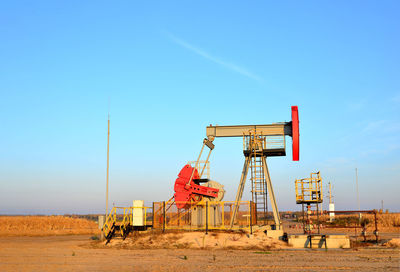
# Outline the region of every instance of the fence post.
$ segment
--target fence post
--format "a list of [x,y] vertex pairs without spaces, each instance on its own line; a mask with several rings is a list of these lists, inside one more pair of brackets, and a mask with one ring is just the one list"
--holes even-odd
[[374,209],[374,217],[375,225],[375,229],[374,233],[376,237],[376,242],[377,244],[379,240],[378,231],[377,216],[377,213]]
[[144,207],[144,227],[146,230],[147,226],[147,207]]
[[155,213],[154,215],[155,211],[154,206],[155,208],[154,201],[152,204],[152,229],[156,228],[155,227],[155,223],[154,225],[155,219]]
[[220,202],[221,207],[222,211],[221,216],[222,214],[222,227],[225,228],[224,221],[225,215],[224,217],[225,213],[224,206],[224,202]]
[[316,207],[317,205],[317,220],[318,230],[318,234],[320,234],[320,229],[319,214],[319,203],[317,203]]
[[249,220],[250,224],[250,234],[252,234],[252,225],[253,221],[252,223],[253,219],[253,203],[252,201],[248,202],[251,204],[249,206],[250,210],[250,222]]
[[163,234],[165,231],[166,217],[165,202],[164,200],[163,202]]
[[208,211],[209,213],[208,208],[209,208],[208,201],[206,203],[206,234],[208,234]]

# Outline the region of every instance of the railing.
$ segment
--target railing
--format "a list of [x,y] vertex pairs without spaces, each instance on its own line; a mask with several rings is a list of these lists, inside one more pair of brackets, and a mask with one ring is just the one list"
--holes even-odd
[[169,201],[165,202],[157,202],[153,203],[154,207],[153,228],[165,230],[171,229],[192,230],[205,230],[206,232],[209,230],[247,230],[252,233],[252,227],[255,223],[255,205],[250,201],[242,201],[238,203],[239,207],[236,218],[232,227],[230,225],[231,220],[235,206],[235,202],[231,201],[223,201],[219,202],[213,201],[204,201],[197,203],[181,203],[187,206],[183,209],[178,209],[175,202]]
[[[331,222],[326,222],[325,220],[323,227],[328,229],[331,228],[338,228],[338,229],[342,228],[353,229],[354,227],[355,232],[355,236],[358,237],[357,229],[362,229],[360,234],[366,242],[367,240],[367,230],[369,222],[373,223],[373,230],[370,234],[376,237],[375,238],[376,243],[380,242],[379,241],[379,236],[378,225],[377,210],[354,210],[352,211],[324,211],[323,214],[330,216],[330,214],[341,215],[353,215],[355,220],[351,221],[348,217],[345,222],[344,220],[345,225],[335,224],[335,221]],[[368,218],[366,215],[369,214],[374,218]],[[335,218],[335,220],[340,220],[340,218]],[[321,222],[317,222],[318,225]],[[362,216],[364,214],[365,218]]]
[[244,136],[243,146],[243,150],[255,151],[259,151],[273,149],[285,149],[286,147],[285,137],[284,135],[280,136],[266,136],[255,134],[252,134]]
[[322,192],[322,184],[321,186],[322,180],[318,171],[317,173],[311,173],[310,178],[298,179],[295,180],[295,184],[296,200],[297,203],[318,202],[322,202],[323,197]]
[[142,210],[143,214],[142,222],[143,222],[142,226],[146,226],[148,221],[148,210],[153,208],[151,207],[146,207],[142,206],[136,207],[130,206],[132,207],[113,207],[111,211],[108,215],[105,223],[102,229],[105,236],[107,237],[113,229],[113,228],[117,227],[123,237],[127,232],[128,228],[135,225],[134,218],[134,209],[138,209]]
[[108,215],[106,219],[106,221],[103,226],[102,230],[105,236],[107,237],[112,230],[112,229],[115,225],[116,219],[117,216],[115,207],[113,207],[113,208],[109,214]]
[[266,139],[266,149],[285,149],[285,136],[283,135],[281,136],[267,136]]
[[[213,201],[206,201],[186,203],[185,208],[181,209],[176,208],[178,203],[171,201],[165,201],[163,202],[154,202],[152,207],[113,207],[107,218],[102,230],[106,238],[110,240],[115,232],[119,231],[123,238],[137,225],[137,213],[135,217],[135,209],[139,209],[143,210],[142,221],[144,223],[139,225],[146,227],[150,220],[152,228],[166,230],[174,229],[187,230],[203,230],[207,232],[210,230],[246,230],[252,233],[252,227],[256,222],[256,209],[254,203],[250,201],[242,201],[238,203],[238,211],[232,227],[230,224],[236,204],[232,201],[223,201],[219,202]],[[152,209],[151,213],[147,210]]]

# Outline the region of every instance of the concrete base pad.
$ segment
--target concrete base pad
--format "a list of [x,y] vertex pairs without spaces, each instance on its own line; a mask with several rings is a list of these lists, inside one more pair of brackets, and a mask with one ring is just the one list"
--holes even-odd
[[253,228],[253,230],[263,230],[261,231],[268,230],[282,230],[282,226],[270,225],[254,225]]
[[350,240],[348,235],[288,235],[288,243],[295,248],[328,248],[326,249],[333,248],[350,248]]
[[265,225],[263,226],[253,226],[253,231],[263,231],[266,235],[268,237],[275,238],[273,239],[278,239],[282,240],[284,233],[282,229],[275,229],[277,228],[273,225]]
[[284,234],[283,230],[267,230],[266,233],[267,237],[272,237],[270,238],[278,239],[282,240],[282,238]]

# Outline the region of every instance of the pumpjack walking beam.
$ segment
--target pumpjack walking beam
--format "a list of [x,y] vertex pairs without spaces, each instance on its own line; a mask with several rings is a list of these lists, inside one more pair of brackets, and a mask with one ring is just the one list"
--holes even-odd
[[293,153],[293,161],[299,161],[299,130],[298,107],[296,106],[292,106],[292,121],[288,122],[270,124],[258,125],[245,125],[223,126],[213,126],[211,125],[206,128],[206,132],[207,138],[212,143],[216,137],[237,137],[250,136],[251,131],[257,131],[258,134],[265,136],[291,136],[293,139],[292,151]]
[[[266,157],[271,156],[286,156],[284,138],[284,136],[292,136],[292,153],[294,162],[299,160],[299,131],[298,106],[292,106],[292,121],[288,122],[260,125],[211,126],[211,125],[206,128],[207,139],[212,143],[216,137],[245,137],[243,138],[254,136],[268,137],[269,136],[280,136],[283,141],[283,146],[278,147],[268,148],[268,142],[266,149],[262,148],[261,153],[257,155],[262,157],[264,175],[269,193],[276,227],[280,229],[281,223],[274,193],[267,165],[266,161]],[[246,180],[251,158],[251,150],[244,150],[245,156],[245,161],[239,185],[235,200],[235,205],[231,219],[231,227],[232,227],[236,219],[239,207],[238,204],[241,200]]]

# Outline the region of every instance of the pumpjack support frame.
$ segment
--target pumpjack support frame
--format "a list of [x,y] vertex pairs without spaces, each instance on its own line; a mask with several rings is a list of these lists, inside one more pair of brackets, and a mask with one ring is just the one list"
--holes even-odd
[[[272,156],[286,156],[284,136],[292,136],[292,155],[293,161],[299,161],[299,129],[298,106],[292,106],[291,109],[292,121],[288,122],[260,125],[247,125],[225,126],[213,126],[211,125],[206,128],[207,139],[212,143],[216,137],[243,137],[245,142],[246,138],[257,136],[264,137],[282,137],[283,141],[283,147],[275,148],[268,148],[268,145],[257,152],[244,148],[245,160],[235,200],[235,203],[239,203],[241,201],[249,169],[252,156],[261,157],[263,171],[265,178],[266,187],[265,194],[269,193],[276,229],[281,229],[281,223],[271,180],[267,164],[267,157]],[[236,204],[233,213],[230,224],[233,225],[238,211],[238,205]]]

